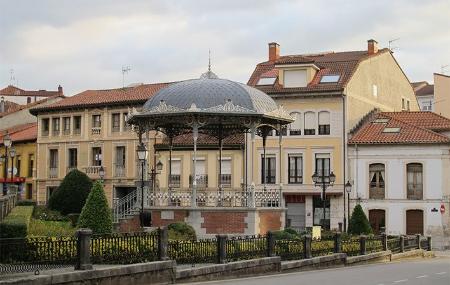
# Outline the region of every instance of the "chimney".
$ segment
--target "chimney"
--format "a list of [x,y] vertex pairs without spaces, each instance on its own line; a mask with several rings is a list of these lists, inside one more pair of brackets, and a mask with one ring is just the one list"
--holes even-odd
[[277,60],[280,56],[280,45],[275,42],[273,42],[268,44],[269,46],[269,61],[273,61]]
[[61,95],[63,95],[63,89],[61,85],[59,85],[58,88],[58,93]]
[[5,101],[3,96],[1,97],[0,106],[0,113],[6,112],[5,111]]
[[372,55],[377,53],[378,51],[378,42],[373,39],[369,39],[371,40],[368,40],[368,55]]

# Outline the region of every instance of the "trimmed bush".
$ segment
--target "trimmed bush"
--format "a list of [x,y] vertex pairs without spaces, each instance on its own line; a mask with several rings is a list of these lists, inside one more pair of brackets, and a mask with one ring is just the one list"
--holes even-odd
[[168,231],[169,239],[174,240],[188,240],[193,241],[191,240],[196,240],[196,235],[195,231],[192,226],[188,225],[187,223],[181,222],[176,222],[178,223],[173,223],[168,225]]
[[31,219],[33,211],[33,206],[18,206],[13,208],[9,215],[0,223],[0,238],[25,238],[27,235],[28,229]]
[[81,228],[88,228],[92,230],[94,234],[104,234],[112,232],[112,222],[111,211],[108,205],[107,199],[104,192],[103,187],[101,182],[97,181],[94,185],[91,191],[81,212],[80,216],[78,220],[78,226]]
[[36,206],[34,209],[33,216],[36,220],[37,219],[45,221],[69,221],[69,218],[54,210],[50,210],[50,209],[44,206]]
[[59,211],[61,214],[66,215],[70,213],[80,213],[85,203],[87,197],[92,186],[92,182],[88,176],[84,173],[76,169],[74,169],[67,174],[55,192],[50,196],[49,203],[49,208],[53,210]]
[[295,230],[291,228],[286,228],[286,229],[279,231],[275,231],[274,234],[275,239],[280,240],[290,239],[288,240],[296,239],[300,239],[300,237],[299,233]]
[[351,234],[357,235],[366,234],[370,234],[372,233],[372,229],[366,215],[365,214],[361,206],[359,204],[355,206],[355,207],[350,218],[348,232]]
[[35,206],[37,205],[36,201],[28,199],[23,199],[25,200],[21,200],[17,201],[16,206]]

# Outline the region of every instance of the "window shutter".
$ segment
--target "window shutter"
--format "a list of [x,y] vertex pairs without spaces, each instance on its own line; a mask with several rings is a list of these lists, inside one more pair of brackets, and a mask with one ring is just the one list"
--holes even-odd
[[330,113],[326,111],[321,111],[323,112],[319,112],[319,125],[330,125]]
[[315,122],[315,114],[312,112],[306,112],[305,115],[305,129],[316,129]]
[[180,175],[181,173],[181,160],[176,160],[172,159],[171,166],[171,174],[174,175]]
[[296,120],[290,124],[290,128],[295,130],[300,129],[302,128],[301,123],[301,114],[297,112],[292,112],[294,113],[289,114]]

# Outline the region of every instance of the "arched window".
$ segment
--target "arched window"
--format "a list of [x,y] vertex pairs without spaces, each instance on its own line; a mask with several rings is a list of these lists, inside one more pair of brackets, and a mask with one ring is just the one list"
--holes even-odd
[[326,111],[322,111],[318,113],[319,129],[319,135],[329,135],[330,133],[330,113]]
[[407,199],[416,200],[422,200],[423,198],[423,168],[422,164],[418,163],[409,163],[411,164],[407,164]]
[[290,114],[294,119],[295,117],[295,121],[290,124],[289,127],[289,134],[292,135],[301,135],[302,123],[302,118],[300,113],[298,112],[294,112]]
[[305,112],[304,117],[304,135],[315,135],[316,124],[314,123],[316,122],[315,117],[315,113],[313,112]]
[[369,167],[369,198],[372,199],[384,199],[385,197],[385,168],[384,164],[376,163],[378,164],[370,164]]

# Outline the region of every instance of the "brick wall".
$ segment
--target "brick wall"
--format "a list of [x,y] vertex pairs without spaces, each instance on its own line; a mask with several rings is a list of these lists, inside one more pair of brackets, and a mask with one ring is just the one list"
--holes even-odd
[[206,230],[206,234],[244,234],[248,224],[244,221],[247,216],[247,212],[241,212],[227,211],[221,212],[217,211],[211,212],[205,211],[200,214],[203,219],[203,223],[201,225],[202,228]]
[[271,210],[273,211],[259,211],[259,233],[261,234],[265,234],[269,231],[275,231],[280,230],[282,226],[281,219],[282,212],[280,211],[275,211]]
[[168,212],[173,212],[173,218],[171,219],[162,219],[161,216],[161,211],[157,210],[159,211],[152,211],[152,226],[155,227],[167,226],[167,225],[178,222],[185,222],[185,218],[189,216],[189,212],[186,210],[181,210],[165,211]]
[[137,232],[141,230],[140,223],[140,219],[139,215],[135,215],[135,216],[125,219],[120,220],[119,224],[116,226],[116,230],[123,233],[124,232]]

